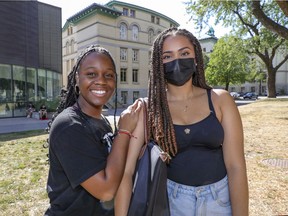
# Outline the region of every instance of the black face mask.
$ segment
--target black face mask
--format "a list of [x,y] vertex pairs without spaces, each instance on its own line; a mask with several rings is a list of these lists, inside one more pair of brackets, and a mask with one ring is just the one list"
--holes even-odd
[[180,86],[184,85],[192,76],[196,71],[196,66],[194,60],[194,58],[188,58],[184,59],[176,59],[170,62],[162,64],[164,65],[164,76],[168,83],[175,85]]

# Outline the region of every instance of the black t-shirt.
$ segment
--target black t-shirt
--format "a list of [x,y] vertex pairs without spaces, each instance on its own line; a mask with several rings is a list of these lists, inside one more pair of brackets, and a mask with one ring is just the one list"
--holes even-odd
[[50,168],[48,177],[47,188],[48,196],[50,200],[50,206],[44,215],[59,215],[76,216],[83,215],[87,216],[110,215],[114,215],[113,210],[106,210],[102,207],[107,203],[102,203],[86,191],[80,184],[92,176],[106,167],[107,158],[112,142],[112,130],[106,119],[96,119],[86,115],[74,107],[69,107],[57,116],[52,125],[49,138],[49,150]]

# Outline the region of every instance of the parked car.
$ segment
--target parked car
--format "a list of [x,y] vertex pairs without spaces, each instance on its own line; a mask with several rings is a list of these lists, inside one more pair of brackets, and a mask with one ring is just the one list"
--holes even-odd
[[[268,94],[267,89],[264,93],[264,96],[268,96]],[[280,95],[279,92],[276,92],[276,96]]]
[[249,92],[243,95],[243,99],[258,99],[258,94],[254,92]]
[[239,99],[240,98],[240,94],[237,92],[230,92],[230,95],[235,99]]
[[239,95],[240,93],[240,97],[242,97],[247,93],[245,92],[238,92]]

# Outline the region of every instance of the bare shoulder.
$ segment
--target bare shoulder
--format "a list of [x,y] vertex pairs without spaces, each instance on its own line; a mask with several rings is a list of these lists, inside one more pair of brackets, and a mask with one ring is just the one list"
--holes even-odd
[[227,91],[223,89],[211,89],[212,97],[215,97],[215,99],[220,100],[228,98],[231,99],[231,97],[228,91]]
[[219,97],[225,97],[226,95],[230,95],[229,92],[223,89],[213,89],[211,90],[213,95],[213,92],[215,94]]
[[233,105],[234,107],[235,103],[229,92],[223,89],[212,89],[211,92],[212,100],[220,106],[223,105]]

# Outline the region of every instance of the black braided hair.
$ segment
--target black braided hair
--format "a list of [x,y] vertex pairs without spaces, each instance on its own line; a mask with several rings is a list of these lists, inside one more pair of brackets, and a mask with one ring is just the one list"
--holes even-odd
[[[76,81],[76,75],[83,60],[83,59],[91,53],[94,52],[108,56],[113,64],[114,70],[116,74],[116,68],[114,60],[112,56],[108,50],[98,45],[90,45],[90,46],[85,49],[85,50],[81,52],[77,59],[76,63],[73,67],[71,72],[68,75],[68,77],[67,90],[62,89],[60,95],[60,99],[61,99],[55,113],[53,115],[51,121],[48,122],[48,126],[45,130],[49,133],[52,124],[56,117],[65,109],[74,105],[76,102],[79,96],[79,92],[77,92]],[[114,123],[115,129],[116,127],[116,122],[117,98],[117,77],[116,75],[116,80],[115,95],[116,99],[115,100]],[[47,144],[44,145],[44,147],[48,147],[49,145],[49,140],[47,140]]]
[[163,150],[168,153],[172,156],[175,156],[177,152],[177,147],[174,129],[171,115],[169,110],[166,92],[166,84],[164,76],[164,69],[163,65],[162,54],[163,44],[166,38],[173,35],[181,35],[186,37],[190,41],[194,48],[195,52],[196,68],[196,72],[193,76],[191,85],[192,85],[206,89],[211,89],[211,87],[206,84],[204,73],[204,69],[203,56],[201,46],[197,38],[190,32],[184,29],[180,29],[173,27],[164,31],[158,35],[153,44],[152,49],[152,53],[151,70],[149,76],[148,102],[149,106],[148,111],[148,137],[153,138]]

